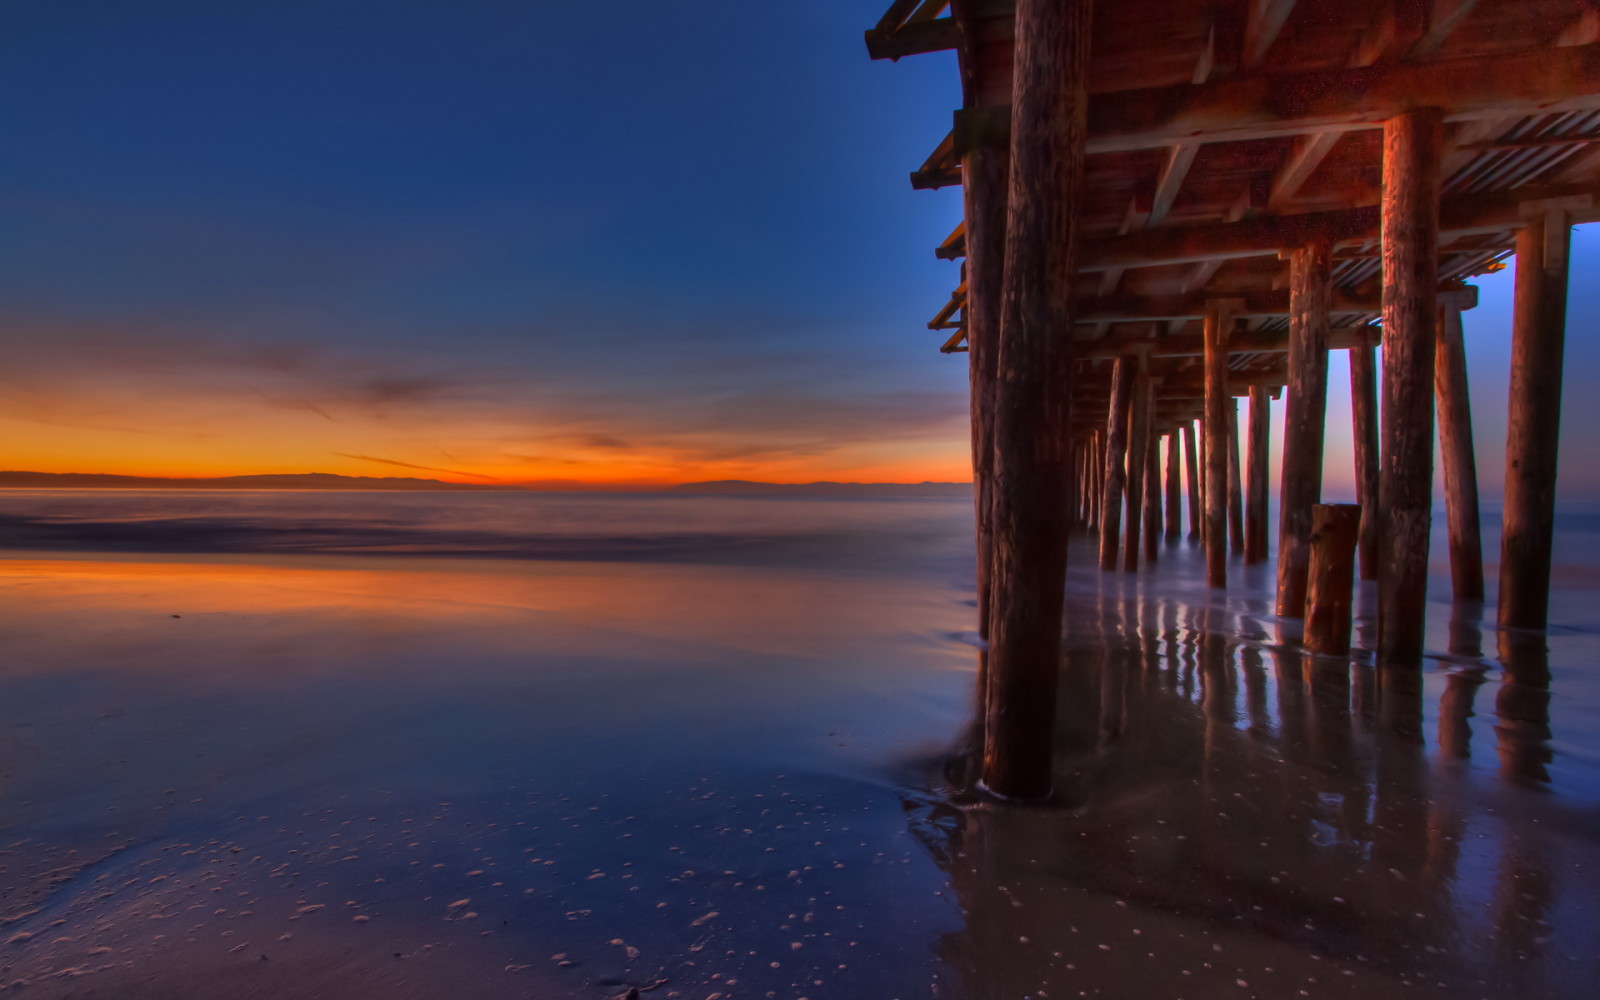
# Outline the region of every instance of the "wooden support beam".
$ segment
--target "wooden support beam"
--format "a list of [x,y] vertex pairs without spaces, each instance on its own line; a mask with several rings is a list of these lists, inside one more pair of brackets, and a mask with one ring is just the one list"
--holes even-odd
[[1378,535],[1380,528],[1378,501],[1380,469],[1379,448],[1377,374],[1375,348],[1369,344],[1349,347],[1355,485],[1358,503],[1362,509],[1359,539],[1361,579],[1375,581],[1378,577]]
[[1275,213],[1282,213],[1294,200],[1299,191],[1346,134],[1341,129],[1309,133],[1299,140],[1289,159],[1274,177],[1268,201],[1268,209]]
[[1250,392],[1248,435],[1249,444],[1246,483],[1245,528],[1245,546],[1244,561],[1248,565],[1264,562],[1267,557],[1269,536],[1268,531],[1270,421],[1271,411],[1270,390],[1265,387],[1253,387]]
[[1147,404],[1151,416],[1152,428],[1149,433],[1146,454],[1143,541],[1145,562],[1154,564],[1158,559],[1162,527],[1162,512],[1160,476],[1160,435],[1153,426],[1156,419],[1155,390],[1152,385],[1152,393]]
[[1450,36],[1478,4],[1480,0],[1431,0],[1428,21],[1422,35],[1411,48],[1409,54],[1411,58],[1430,58],[1441,49]]
[[1227,391],[1228,354],[1227,340],[1233,324],[1233,303],[1216,302],[1205,319],[1204,333],[1205,339],[1205,506],[1204,539],[1208,586],[1220,588],[1226,586],[1227,530],[1227,401],[1231,398]]
[[989,647],[983,781],[992,792],[1008,798],[1034,799],[1048,796],[1052,788],[1057,679],[1060,670],[1067,541],[1063,516],[1070,447],[1072,340],[1060,332],[1072,328],[1078,205],[1083,197],[1091,0],[1018,0],[1015,16],[1011,158],[995,416],[994,575]]
[[1182,529],[1182,499],[1180,441],[1179,431],[1175,430],[1165,435],[1166,448],[1165,465],[1165,538],[1171,543],[1180,537]]
[[1099,565],[1101,570],[1108,571],[1116,568],[1121,536],[1122,500],[1127,480],[1128,439],[1129,420],[1133,405],[1138,358],[1130,356],[1117,359],[1112,378],[1112,391],[1106,417],[1106,452],[1102,485],[1101,520],[1099,536]]
[[1424,107],[1394,117],[1384,124],[1383,189],[1384,328],[1381,433],[1378,649],[1379,664],[1407,672],[1420,669],[1425,618],[1433,470],[1433,384],[1437,298],[1436,292],[1443,112]]
[[1244,40],[1243,63],[1246,67],[1254,68],[1261,64],[1285,25],[1298,0],[1250,0]]
[[1240,440],[1237,397],[1230,395],[1227,404],[1228,454],[1227,482],[1228,490],[1228,526],[1231,552],[1235,555],[1242,555],[1245,550],[1243,503],[1243,486],[1241,469]]
[[1303,72],[1241,75],[1197,85],[1187,84],[1097,95],[1090,107],[1088,151],[1092,154],[1163,147],[1183,140],[1244,141],[1333,129],[1366,129],[1419,105],[1443,108],[1448,121],[1458,121],[1490,116],[1546,114],[1600,109],[1600,46],[1586,45],[1552,50],[1548,48],[1415,64],[1389,63],[1363,67]]
[[[1079,299],[1077,314],[1080,324],[1200,319],[1205,315],[1207,298],[1204,294],[1150,296],[1126,294]],[[1290,296],[1287,289],[1243,293],[1239,298],[1239,318],[1265,318],[1290,315]],[[1335,293],[1331,303],[1331,313],[1346,315],[1376,314],[1381,308],[1381,295],[1376,292],[1353,293],[1342,291]],[[1234,338],[1264,344],[1272,343],[1278,334],[1237,331]],[[1111,344],[1126,343],[1124,339],[1095,341],[1087,357],[1112,356],[1103,352]],[[1169,343],[1177,343],[1182,334],[1157,337],[1157,344],[1164,350]],[[1182,341],[1193,346],[1192,354],[1199,357],[1201,340],[1198,336]]]
[[1532,206],[1528,224],[1518,235],[1504,508],[1503,515],[1498,621],[1502,628],[1543,629],[1548,623],[1549,595],[1570,250],[1570,220],[1561,206]]
[[1356,545],[1361,517],[1360,508],[1355,505],[1337,504],[1320,504],[1313,507],[1308,589],[1304,615],[1306,623],[1304,637],[1308,651],[1317,654],[1342,656],[1349,654],[1352,625],[1352,598]]
[[891,32],[886,32],[877,28],[866,30],[865,41],[869,56],[873,60],[886,59],[896,61],[903,57],[953,49],[959,46],[961,39],[954,20],[946,18],[906,24]]
[[1280,492],[1280,516],[1276,606],[1279,616],[1294,618],[1304,613],[1312,508],[1320,502],[1326,402],[1327,356],[1329,338],[1328,305],[1331,294],[1331,256],[1327,243],[1312,243],[1290,254],[1292,312],[1288,367],[1289,387],[1287,396]]
[[1200,540],[1202,522],[1201,521],[1200,484],[1198,459],[1197,432],[1193,419],[1184,421],[1181,427],[1185,457],[1185,467],[1187,486],[1189,541],[1196,542]]
[[1126,523],[1124,531],[1124,570],[1137,573],[1140,561],[1145,494],[1145,479],[1148,463],[1153,395],[1148,355],[1143,352],[1135,354],[1135,379],[1129,418],[1126,489]]
[[963,313],[968,349],[977,564],[978,633],[987,639],[992,606],[991,589],[993,555],[994,421],[1001,292],[1003,286],[1009,151],[987,148],[970,151],[963,161],[969,181],[963,191],[965,214],[971,221],[970,255],[967,261]]
[[[1272,255],[1313,242],[1326,241],[1336,247],[1360,244],[1380,235],[1381,210],[1378,205],[1355,208],[1285,215],[1264,215],[1232,223],[1165,227],[1091,240],[1082,249],[1080,272],[1091,272],[1113,267],[1147,267]],[[1444,200],[1439,211],[1441,236],[1452,239],[1466,236],[1491,235],[1521,226],[1521,205],[1527,201],[1596,195],[1595,184],[1591,178],[1585,182],[1537,186],[1515,191],[1460,195]]]
[[1462,320],[1461,305],[1454,295],[1440,295],[1435,364],[1435,384],[1441,465],[1443,471],[1453,591],[1456,600],[1481,601],[1484,597],[1484,576],[1480,530],[1480,512]]
[[1179,142],[1171,147],[1155,188],[1146,225],[1150,227],[1160,226],[1169,214],[1198,153],[1201,144],[1197,142]]

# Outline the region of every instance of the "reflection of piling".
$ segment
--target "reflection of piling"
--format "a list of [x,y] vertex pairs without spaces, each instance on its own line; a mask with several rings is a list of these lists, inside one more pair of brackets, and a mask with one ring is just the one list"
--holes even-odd
[[1507,631],[1501,632],[1500,649],[1505,678],[1496,696],[1496,747],[1500,760],[1502,777],[1516,784],[1542,786],[1550,782],[1547,766],[1551,760],[1549,717],[1550,702],[1548,653],[1543,634]]
[[1318,504],[1313,509],[1305,619],[1305,644],[1312,653],[1338,655],[1349,654],[1352,625],[1352,608],[1355,555],[1361,519],[1361,509],[1358,505],[1338,504]]

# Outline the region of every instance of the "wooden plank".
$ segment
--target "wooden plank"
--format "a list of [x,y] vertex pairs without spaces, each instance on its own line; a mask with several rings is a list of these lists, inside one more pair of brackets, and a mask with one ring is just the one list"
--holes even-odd
[[1441,295],[1436,345],[1435,376],[1440,457],[1444,483],[1453,592],[1455,600],[1480,601],[1484,598],[1484,576],[1480,530],[1480,513],[1469,393],[1460,303],[1451,295]]
[[[1113,358],[1145,348],[1153,358],[1204,357],[1204,334],[1162,335],[1149,344],[1143,340],[1114,337],[1087,344],[1078,352],[1081,358]],[[1228,340],[1229,354],[1257,354],[1288,353],[1292,351],[1292,334],[1288,331],[1260,331],[1237,329]],[[1328,331],[1324,341],[1330,349],[1345,349],[1356,345],[1375,343],[1380,332],[1376,328],[1349,327]],[[1248,314],[1242,311],[1236,317]]]
[[1171,147],[1157,183],[1152,199],[1146,226],[1153,227],[1161,225],[1168,216],[1199,151],[1201,144],[1196,142],[1180,142]]
[[1291,292],[1293,303],[1288,364],[1289,385],[1285,409],[1285,426],[1281,469],[1279,543],[1276,588],[1276,609],[1279,616],[1295,618],[1304,614],[1312,508],[1320,502],[1325,424],[1331,257],[1326,243],[1313,243],[1294,251],[1290,258]]
[[1072,338],[1060,335],[1073,324],[1077,207],[1083,196],[1091,0],[1018,0],[1015,17],[1013,128],[995,410],[994,569],[982,779],[989,790],[1003,797],[1029,799],[1048,796],[1052,788],[1057,679],[1060,668],[1067,545],[1065,492],[1070,459]]
[[1437,249],[1440,211],[1439,170],[1443,141],[1443,113],[1426,107],[1396,116],[1384,125],[1384,285],[1381,437],[1378,642],[1379,665],[1409,672],[1421,668],[1425,616],[1433,471],[1433,380],[1437,299]]
[[1518,235],[1504,508],[1503,515],[1498,620],[1503,628],[1541,629],[1547,626],[1566,315],[1570,259],[1570,224],[1560,209],[1535,213]]
[[1428,58],[1438,52],[1456,29],[1477,6],[1480,0],[1431,0],[1428,24],[1422,36],[1411,48],[1409,54],[1410,58]]

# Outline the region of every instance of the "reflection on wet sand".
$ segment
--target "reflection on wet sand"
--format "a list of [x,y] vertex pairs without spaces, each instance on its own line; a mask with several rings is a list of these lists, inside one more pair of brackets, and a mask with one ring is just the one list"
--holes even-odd
[[[914,828],[951,873],[966,925],[943,941],[942,956],[960,971],[966,995],[987,997],[1124,996],[1307,996],[1588,997],[1600,967],[1592,942],[1600,939],[1600,831],[1591,805],[1524,790],[1548,787],[1550,671],[1543,636],[1502,636],[1493,725],[1498,777],[1472,766],[1474,699],[1487,680],[1473,608],[1451,626],[1452,671],[1405,677],[1341,658],[1311,657],[1291,642],[1265,642],[1249,619],[1220,606],[1184,607],[1108,586],[1095,601],[1080,602],[1064,670],[1063,719],[1086,701],[1099,707],[1094,746],[1060,746],[1064,795],[1047,807],[1015,807],[978,796],[954,767],[944,797],[913,803]],[[1423,736],[1429,715],[1435,719],[1433,746]]]

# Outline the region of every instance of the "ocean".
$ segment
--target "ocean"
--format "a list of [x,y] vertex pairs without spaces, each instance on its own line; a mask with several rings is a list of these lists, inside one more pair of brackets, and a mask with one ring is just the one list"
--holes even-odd
[[1590,996],[1600,959],[1600,507],[1562,511],[1550,634],[1501,642],[1478,608],[1452,606],[1442,562],[1433,578],[1428,655],[1414,698],[1385,695],[1365,653],[1335,664],[1303,658],[1270,613],[1270,568],[1237,566],[1227,594],[1207,590],[1196,550],[1169,544],[1155,573],[1099,574],[1086,542],[1075,542],[1060,710],[1060,799],[1042,807],[1005,807],[973,794],[970,740],[979,645],[972,629],[971,507],[963,499],[647,494],[73,491],[0,491],[0,874],[0,985],[44,997],[574,997],[789,998]]

